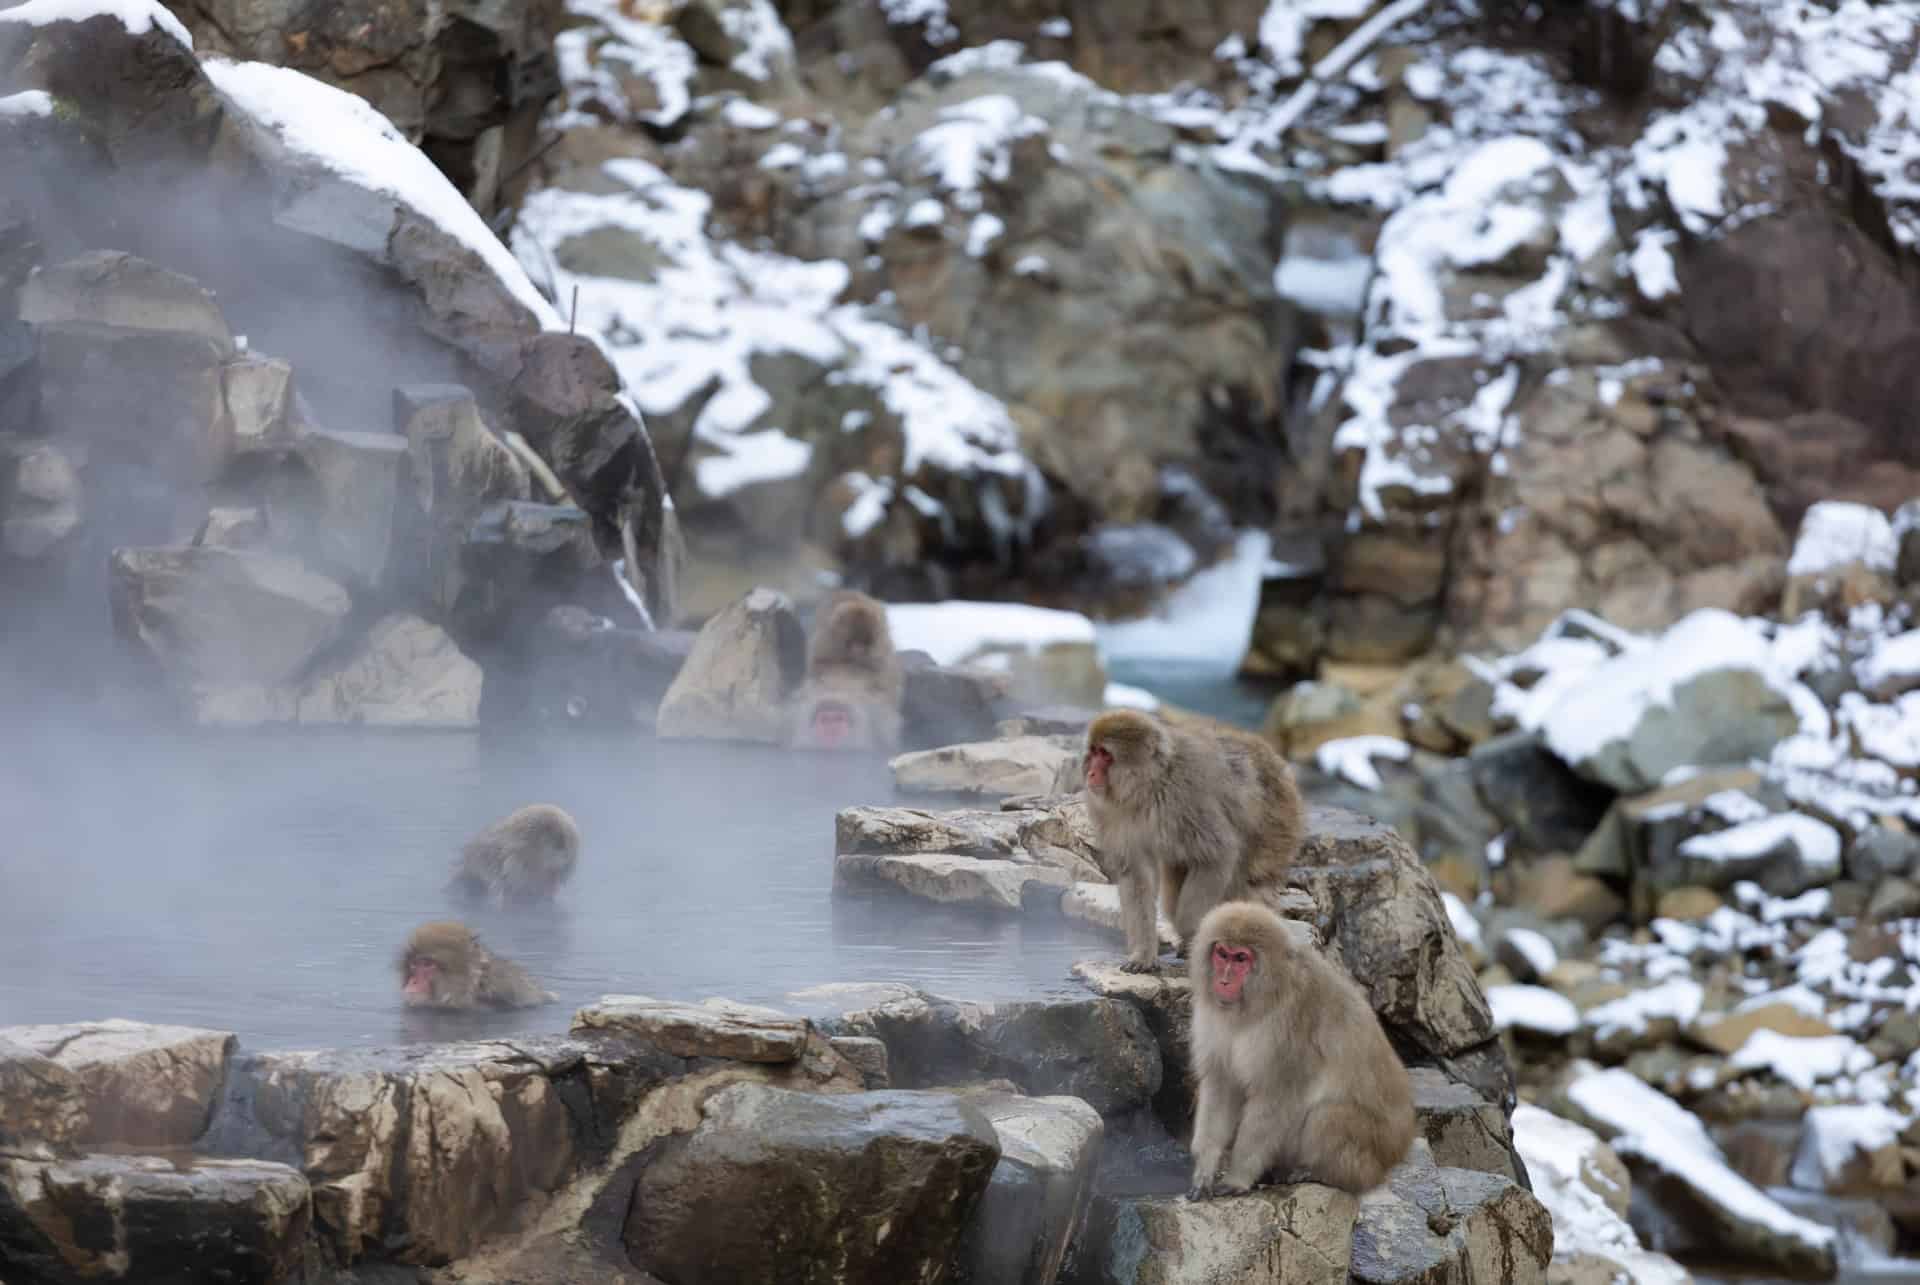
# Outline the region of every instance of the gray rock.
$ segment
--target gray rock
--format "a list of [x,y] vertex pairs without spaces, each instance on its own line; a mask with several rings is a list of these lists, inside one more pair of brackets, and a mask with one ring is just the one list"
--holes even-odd
[[1569,765],[1588,779],[1628,793],[1656,789],[1675,768],[1699,765],[1738,764],[1766,758],[1779,741],[1799,730],[1799,719],[1785,695],[1760,674],[1744,667],[1706,670],[1673,685],[1670,704],[1649,706],[1626,736],[1599,746],[1586,759]]
[[1576,856],[1575,867],[1582,873],[1625,879],[1639,870],[1670,866],[1676,858],[1679,844],[1703,829],[1722,825],[1738,817],[1757,816],[1766,810],[1760,799],[1767,794],[1760,774],[1743,767],[1703,772],[1675,785],[1618,799]]
[[1414,1067],[1410,1069],[1417,1123],[1437,1166],[1499,1175],[1531,1190],[1527,1168],[1517,1152],[1508,1113],[1467,1086],[1456,1082],[1434,1067]]
[[805,1052],[811,1030],[806,1019],[788,1016],[775,1010],[712,999],[697,1005],[637,996],[608,996],[577,1012],[573,1021],[574,1031],[615,1030],[634,1034],[680,1057],[720,1057],[752,1062],[779,1063],[795,1061]]
[[806,638],[789,599],[778,591],[759,587],[718,613],[703,626],[688,657],[660,703],[656,731],[663,738],[726,739],[778,743],[785,737],[785,707],[803,672]]
[[1725,889],[1742,880],[1753,880],[1777,896],[1791,896],[1808,888],[1833,883],[1841,874],[1842,835],[1828,823],[1799,812],[1786,812],[1720,826],[1681,840],[1669,861],[1648,865],[1641,876],[1655,892],[1686,885]]
[[215,506],[209,510],[205,520],[191,542],[196,546],[235,550],[259,549],[266,545],[270,537],[270,530],[264,511],[258,507]]
[[191,279],[125,252],[99,250],[38,270],[28,278],[19,296],[20,319],[35,326],[94,326],[195,336],[210,341],[223,359],[234,352],[233,336],[213,296]]
[[989,670],[940,666],[932,663],[910,664],[902,657],[906,678],[902,708],[908,745],[932,746],[990,739],[994,736],[998,709],[1010,687],[1006,676]]
[[221,368],[222,387],[234,454],[239,455],[275,451],[291,445],[297,437],[293,416],[293,369],[287,361],[243,353]]
[[941,852],[981,858],[1014,858],[1025,854],[1021,836],[1029,818],[1022,814],[976,810],[931,811],[911,808],[855,806],[836,813],[836,852],[845,853],[904,854]]
[[[904,1089],[1004,1078],[1031,1095],[1067,1095],[1082,1099],[1106,1116],[1149,1102],[1162,1087],[1163,1071],[1159,1045],[1138,1009],[1125,1001],[1095,998],[981,1003],[960,1001],[904,989],[867,1006],[821,1019],[830,1033],[878,1037],[887,1044],[891,1082]],[[815,1002],[825,1007],[836,1007],[830,993]]]
[[25,448],[12,463],[10,483],[0,492],[0,550],[17,559],[39,559],[52,553],[83,523],[84,497],[80,478],[67,454],[54,442],[37,442]]
[[654,631],[616,626],[615,622],[574,605],[551,608],[535,631],[530,661],[529,698],[532,716],[538,721],[621,727],[652,727],[662,698],[691,650],[695,636],[692,631]]
[[28,1097],[42,1099],[77,1091],[81,1124],[72,1126],[72,1103],[46,1101],[48,1128],[81,1143],[181,1148],[198,1138],[206,1126],[225,1077],[237,1038],[229,1033],[114,1019],[96,1022],[0,1028],[1,1046],[41,1054],[68,1074],[53,1073],[31,1059],[8,1058],[9,1095],[24,1089]]
[[1092,1196],[1095,1158],[1104,1132],[1102,1117],[1088,1104],[1074,1097],[1028,1097],[998,1093],[970,1094],[967,1099],[994,1127],[1002,1154],[958,1253],[956,1280],[984,1285],[1051,1285],[1058,1277],[1075,1234],[1079,1231]]
[[477,725],[485,677],[479,665],[463,654],[442,628],[416,616],[397,613],[378,620],[336,670],[313,677],[296,697],[293,717],[301,723],[427,728],[470,728]]
[[1352,1241],[1352,1281],[1369,1285],[1439,1281],[1498,1281],[1505,1285],[1544,1285],[1554,1240],[1551,1214],[1530,1192],[1502,1175],[1437,1166],[1424,1140],[1417,1139],[1409,1157],[1389,1175],[1386,1185],[1362,1198]]
[[926,900],[1019,914],[1029,897],[1038,894],[1035,885],[1064,892],[1072,880],[1063,870],[1037,864],[936,853],[896,855],[840,853],[835,858],[834,879],[835,888],[888,886]]
[[1347,1285],[1358,1209],[1354,1196],[1317,1184],[1257,1188],[1245,1195],[1197,1201],[1171,1196],[1102,1195],[1093,1202],[1072,1280],[1081,1285]]
[[356,587],[377,588],[385,586],[394,544],[396,514],[402,477],[408,458],[408,440],[391,434],[312,431],[305,433],[293,449],[298,465],[281,473],[278,498],[269,511],[275,531],[284,532],[317,567]]
[[1846,878],[1871,885],[1886,877],[1920,873],[1920,836],[1879,825],[1869,825],[1848,842],[1844,860]]
[[1611,790],[1580,778],[1542,745],[1533,733],[1517,731],[1487,740],[1473,749],[1469,757],[1474,782],[1484,802],[1526,848],[1537,853],[1577,851],[1600,822],[1613,798]]
[[51,1159],[0,1156],[0,1244],[5,1246],[10,1281],[119,1281],[158,1285],[203,1281],[277,1283],[295,1279],[313,1213],[308,1182],[295,1168],[258,1160],[107,1154]]
[[734,1085],[705,1100],[698,1128],[667,1143],[640,1174],[623,1227],[623,1240],[636,1266],[668,1280],[789,1280],[901,1281],[935,1279],[952,1259],[1001,1154],[995,1131],[977,1109],[953,1095],[889,1092],[813,1095],[755,1085]]
[[896,789],[904,793],[927,793],[992,796],[1042,794],[1049,792],[1064,765],[1077,760],[1083,748],[1075,738],[1024,736],[1008,740],[993,740],[904,753],[891,760]]

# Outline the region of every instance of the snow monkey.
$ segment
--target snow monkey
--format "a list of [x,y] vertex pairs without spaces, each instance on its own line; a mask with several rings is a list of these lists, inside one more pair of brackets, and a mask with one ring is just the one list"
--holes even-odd
[[424,923],[414,930],[399,958],[403,1001],[407,1006],[468,1010],[483,1007],[504,1008],[530,1007],[558,1000],[558,995],[538,987],[522,966],[488,951],[467,926],[453,920]]
[[1190,943],[1204,914],[1223,900],[1246,897],[1253,889],[1278,884],[1298,851],[1303,831],[1303,806],[1290,765],[1264,738],[1238,731],[1178,728],[1136,710],[1105,711],[1089,725],[1083,766],[1088,809],[1103,863],[1118,887],[1129,958],[1121,967],[1128,972],[1150,972],[1159,953],[1154,888],[1159,884],[1159,902],[1184,944]]
[[790,704],[788,742],[796,748],[852,750],[896,750],[901,736],[904,674],[896,655],[883,603],[855,591],[837,591],[824,602],[817,613],[809,643],[804,682]]
[[464,846],[447,885],[447,892],[468,900],[505,904],[524,904],[548,900],[571,874],[577,862],[580,838],[576,823],[566,811],[552,804],[536,804],[523,807],[489,826]]
[[[1190,1198],[1246,1192],[1268,1171],[1303,1172],[1306,1178],[1357,1194],[1377,1187],[1409,1151],[1416,1131],[1410,1079],[1359,985],[1313,947],[1295,943],[1279,916],[1258,902],[1230,901],[1213,908],[1201,922],[1189,962],[1191,985],[1191,1065],[1197,1088]],[[1231,1149],[1223,1181],[1218,1179],[1223,1155]]]

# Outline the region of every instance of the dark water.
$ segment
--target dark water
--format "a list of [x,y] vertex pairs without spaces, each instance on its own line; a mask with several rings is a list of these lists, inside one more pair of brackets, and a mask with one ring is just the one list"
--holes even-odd
[[[772,1002],[793,989],[826,982],[896,980],[979,1000],[1084,993],[1068,972],[1074,960],[1118,953],[1118,941],[1084,926],[946,910],[893,896],[833,897],[834,813],[845,805],[893,801],[884,760],[784,753],[768,748],[569,733],[545,738],[370,731],[82,736],[28,731],[15,733],[0,764],[0,1025],[117,1017],[235,1030],[249,1048],[365,1044],[565,1029],[574,1007],[609,993]],[[554,801],[575,814],[585,836],[580,866],[548,914],[466,914],[490,945],[521,960],[563,1003],[538,1010],[448,1018],[400,1010],[393,954],[416,922],[460,913],[439,891],[457,847],[482,825],[529,801]]]

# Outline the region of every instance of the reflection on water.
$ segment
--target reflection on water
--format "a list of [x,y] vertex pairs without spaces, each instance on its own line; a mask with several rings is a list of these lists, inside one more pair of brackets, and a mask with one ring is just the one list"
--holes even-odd
[[[789,754],[767,748],[624,737],[305,732],[250,734],[22,734],[0,769],[0,1025],[117,1017],[236,1030],[249,1048],[385,1043],[565,1029],[573,1008],[609,992],[694,1000],[714,995],[767,1003],[796,988],[832,981],[900,980],[972,999],[1085,993],[1068,973],[1073,960],[1117,953],[1117,942],[1086,927],[947,910],[890,897],[832,897],[833,813],[852,803],[892,801],[883,759]],[[522,961],[562,1004],[514,1014],[447,1015],[408,1013],[398,1006],[394,953],[416,922],[460,913],[439,891],[458,845],[485,823],[528,801],[553,801],[574,813],[583,831],[582,863],[550,912],[466,914],[490,945]]]

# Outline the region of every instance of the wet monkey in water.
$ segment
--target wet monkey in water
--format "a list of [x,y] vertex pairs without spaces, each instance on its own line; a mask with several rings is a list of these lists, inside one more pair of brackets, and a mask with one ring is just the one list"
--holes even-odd
[[1190,942],[1203,916],[1221,901],[1246,897],[1254,889],[1279,884],[1298,851],[1304,828],[1304,807],[1289,763],[1261,737],[1236,731],[1178,727],[1135,710],[1107,710],[1089,724],[1083,767],[1089,815],[1104,866],[1118,887],[1128,952],[1125,971],[1150,972],[1159,951],[1154,892],[1184,945]]
[[409,937],[398,959],[403,1002],[411,1007],[469,1010],[479,1008],[524,1008],[555,1001],[559,996],[538,986],[521,965],[487,951],[468,927],[456,921],[436,921],[420,925]]
[[1238,900],[1217,906],[1202,920],[1190,954],[1191,1065],[1197,1088],[1190,1198],[1245,1192],[1272,1169],[1360,1194],[1378,1186],[1410,1150],[1416,1127],[1410,1079],[1364,993],[1346,972],[1310,946],[1295,943],[1283,921],[1264,905]]
[[795,748],[842,750],[894,750],[900,743],[905,682],[882,603],[856,591],[837,591],[822,604],[816,614],[807,652],[805,677],[789,708],[788,743]]
[[447,885],[448,893],[470,902],[521,905],[550,900],[559,886],[572,874],[578,859],[580,836],[576,823],[566,811],[550,803],[524,806],[484,829],[462,848]]

